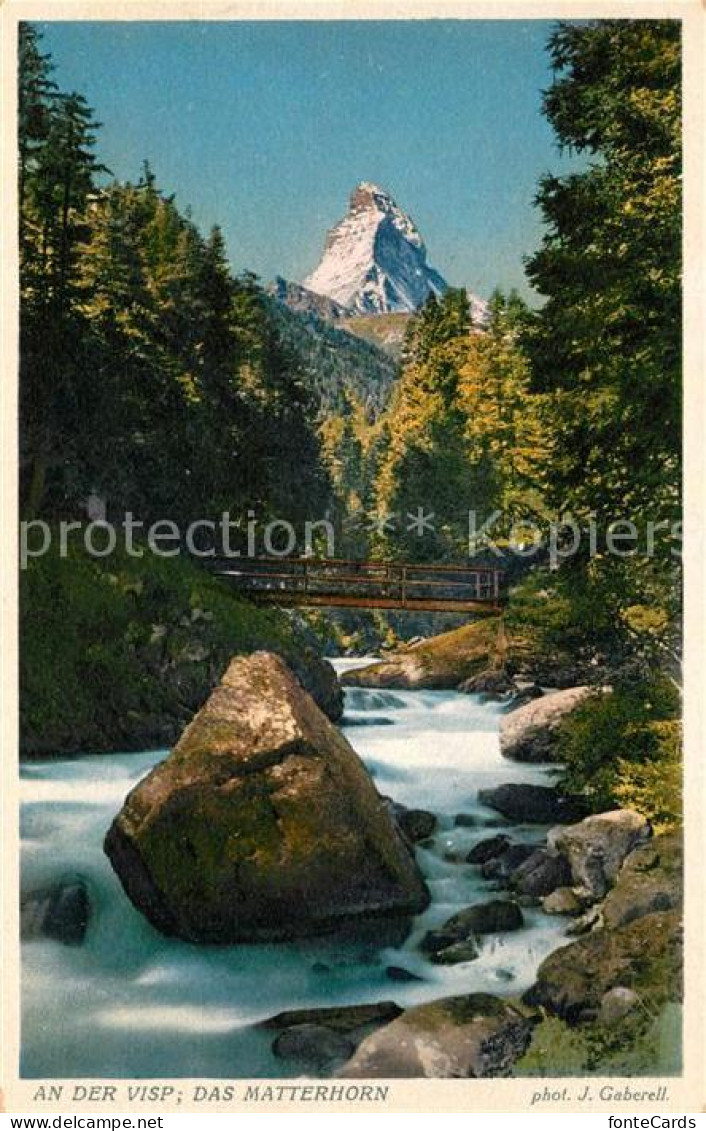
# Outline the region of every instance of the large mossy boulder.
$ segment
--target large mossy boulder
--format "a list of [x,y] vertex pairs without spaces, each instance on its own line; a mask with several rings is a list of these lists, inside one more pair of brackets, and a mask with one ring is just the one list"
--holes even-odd
[[364,1040],[351,1058],[336,1074],[342,1078],[472,1078],[508,1076],[516,1059],[522,1055],[530,1043],[533,1026],[539,1021],[539,1015],[519,1002],[500,999],[488,994],[479,993],[441,999],[406,1010],[402,1015]]
[[546,694],[540,698],[536,698],[506,715],[500,723],[500,747],[502,755],[514,761],[532,763],[551,762],[557,760],[560,723],[593,693],[588,686],[579,686]]
[[128,796],[106,837],[105,850],[130,899],[158,930],[194,942],[228,943],[306,936],[380,916],[399,918],[417,913],[428,904],[428,894],[410,848],[399,833],[360,759],[277,656],[262,652],[232,661],[219,685],[189,725],[169,757],[153,769]]

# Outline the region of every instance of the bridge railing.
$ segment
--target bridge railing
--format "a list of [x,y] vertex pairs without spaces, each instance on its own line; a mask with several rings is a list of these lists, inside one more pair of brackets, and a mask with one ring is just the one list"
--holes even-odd
[[274,598],[279,593],[282,597],[319,598],[343,596],[373,603],[378,600],[394,601],[402,607],[422,601],[485,602],[497,603],[501,595],[504,571],[491,566],[415,565],[400,562],[360,561],[341,559],[292,558],[273,558],[222,559],[210,564],[220,576],[227,577],[234,586],[255,596],[259,593]]

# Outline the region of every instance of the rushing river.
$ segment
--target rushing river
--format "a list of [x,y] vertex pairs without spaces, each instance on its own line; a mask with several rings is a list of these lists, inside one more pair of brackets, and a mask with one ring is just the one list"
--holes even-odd
[[[164,751],[78,758],[22,765],[22,830],[23,890],[31,890],[77,874],[89,881],[93,911],[85,943],[76,947],[42,939],[23,946],[22,1074],[28,1077],[280,1077],[298,1074],[297,1065],[274,1058],[270,1048],[273,1033],[252,1028],[253,1023],[287,1009],[393,999],[403,1006],[451,994],[481,991],[501,994],[520,993],[530,985],[540,961],[560,944],[565,921],[527,909],[525,930],[485,938],[479,959],[456,966],[432,966],[417,949],[422,934],[465,906],[493,897],[478,868],[443,858],[466,850],[504,822],[477,802],[477,790],[507,781],[546,783],[550,768],[509,763],[500,757],[497,734],[500,708],[454,692],[395,692],[349,689],[343,730],[366,764],[382,793],[409,807],[428,808],[440,818],[432,846],[415,850],[433,900],[401,948],[378,949],[372,944],[318,940],[281,944],[216,947],[197,946],[160,936],[130,904],[102,851],[102,838],[127,793],[163,755]],[[387,966],[403,967],[423,980],[403,982],[389,980]],[[543,828],[514,826],[512,836],[527,841],[543,837]],[[453,818],[461,812],[475,819],[471,827],[455,827]],[[338,661],[340,671],[352,662]]]

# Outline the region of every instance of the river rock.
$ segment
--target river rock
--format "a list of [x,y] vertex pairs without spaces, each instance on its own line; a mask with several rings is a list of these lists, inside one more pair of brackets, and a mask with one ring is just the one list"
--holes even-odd
[[20,901],[20,933],[23,940],[49,938],[67,945],[79,945],[83,943],[88,926],[91,910],[88,892],[85,882],[81,878],[61,881],[44,888],[22,894]]
[[452,916],[441,927],[427,931],[420,944],[420,950],[437,956],[460,943],[473,942],[476,935],[491,934],[520,929],[524,924],[523,914],[519,906],[514,902],[503,900],[494,900],[486,903],[473,905]]
[[385,968],[385,975],[392,981],[402,983],[418,982],[425,981],[423,977],[411,971],[404,967],[400,967],[395,965],[390,965]]
[[407,838],[413,843],[418,843],[425,840],[435,831],[437,824],[437,818],[433,813],[420,809],[403,809],[396,814],[397,823]]
[[593,693],[587,685],[549,693],[535,699],[505,715],[500,724],[500,748],[503,756],[516,761],[534,763],[555,761],[559,725],[572,711]]
[[542,908],[546,914],[567,915],[573,916],[581,914],[585,905],[575,891],[570,886],[562,886],[546,895],[542,900]]
[[327,716],[335,723],[342,719],[344,707],[344,693],[336,672],[332,664],[320,656],[314,648],[306,648],[297,650],[291,649],[288,655],[281,657],[294,673],[304,689]]
[[520,1002],[500,999],[488,994],[479,993],[442,999],[409,1009],[393,1022],[365,1039],[351,1058],[335,1075],[347,1078],[471,1078],[508,1076],[515,1061],[523,1054],[530,1042],[532,1029],[539,1017]]
[[325,1071],[328,1075],[335,1068],[340,1067],[351,1055],[356,1047],[354,1041],[344,1035],[322,1025],[310,1024],[301,1024],[284,1030],[272,1043],[272,1051],[279,1059],[296,1062],[315,1071]]
[[476,941],[471,937],[444,947],[440,950],[433,952],[430,957],[431,962],[437,965],[455,965],[472,961],[478,957],[480,952]]
[[409,847],[399,833],[359,757],[304,690],[280,658],[264,652],[233,660],[218,687],[188,726],[174,750],[131,791],[107,835],[105,849],[130,899],[158,930],[190,941],[221,943],[306,936],[379,916],[411,916],[427,906],[428,894]]
[[484,839],[477,843],[469,852],[466,857],[467,863],[481,865],[500,855],[510,847],[511,842],[509,837],[503,834]]
[[649,823],[643,816],[632,810],[622,809],[593,815],[574,825],[550,830],[547,839],[548,848],[564,856],[570,865],[573,882],[595,901],[601,899],[614,882],[625,859],[632,850],[650,838],[652,832]]
[[357,1005],[306,1008],[285,1011],[259,1022],[256,1027],[260,1029],[279,1030],[306,1025],[321,1026],[340,1033],[351,1033],[367,1026],[388,1024],[402,1013],[401,1009],[394,1001],[382,1001]]
[[536,898],[548,895],[557,888],[564,887],[571,883],[572,874],[568,863],[563,857],[540,848],[509,875],[509,887],[519,894]]
[[477,819],[474,815],[462,812],[455,815],[454,820],[454,825],[457,827],[463,827],[468,828],[475,827],[477,823]]
[[340,680],[345,686],[374,688],[406,689],[454,689],[467,680],[491,667],[497,653],[499,627],[500,623],[497,616],[472,623],[422,641],[417,645],[403,649],[374,664],[343,673]]
[[611,1026],[619,1023],[640,1004],[640,997],[635,991],[623,986],[617,986],[603,994],[598,1015],[599,1022]]
[[500,700],[513,690],[513,684],[508,674],[504,670],[488,669],[461,682],[456,689],[460,692],[471,694],[478,694],[485,700]]
[[507,900],[493,900],[488,902],[473,905],[457,913],[444,923],[442,930],[453,932],[460,938],[466,938],[471,935],[513,931],[523,927],[524,921],[521,909],[515,902]]
[[272,1044],[272,1051],[278,1058],[296,1063],[316,1074],[329,1075],[349,1058],[361,1040],[375,1029],[388,1023],[401,1014],[401,1010],[394,1002],[385,1001],[366,1005],[306,1009],[286,1011],[255,1026],[260,1029],[281,1030]]
[[615,885],[608,893],[601,906],[602,917],[606,926],[612,928],[619,927],[651,913],[679,908],[683,900],[683,876],[682,843],[680,833],[660,835],[634,850],[627,856],[617,877]]
[[[565,934],[572,937],[579,937],[587,934],[603,925],[600,906],[589,902],[587,909],[574,920],[567,928]],[[578,893],[575,889],[571,889],[578,897],[584,906],[586,906],[586,900],[585,893]]]
[[481,867],[481,875],[488,880],[497,880],[500,885],[506,883],[513,871],[536,852],[536,845],[524,844],[511,844],[499,854],[490,858]]
[[566,822],[575,821],[585,813],[585,806],[581,799],[562,795],[556,787],[514,783],[508,783],[492,788],[480,790],[477,797],[481,803],[496,810],[509,820],[524,823],[552,824],[556,822]]
[[626,987],[651,1000],[657,1005],[668,999],[677,1000],[681,997],[682,934],[680,916],[676,911],[649,915],[614,930],[601,928],[552,953],[540,966],[535,984],[526,994],[524,1000],[530,1004],[540,1006],[572,1023],[592,1011],[596,1013],[605,994],[616,986]]
[[508,714],[543,696],[545,692],[538,684],[532,681],[522,680],[515,678],[512,682],[512,694],[509,702],[506,708]]

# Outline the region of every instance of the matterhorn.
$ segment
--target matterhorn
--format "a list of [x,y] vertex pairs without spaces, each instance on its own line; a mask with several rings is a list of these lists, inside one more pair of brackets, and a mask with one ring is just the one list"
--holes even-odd
[[347,215],[328,232],[322,262],[303,283],[308,290],[331,299],[352,314],[413,313],[432,295],[441,296],[448,286],[440,274],[428,265],[425,245],[415,224],[386,191],[371,182],[360,182],[352,194]]

